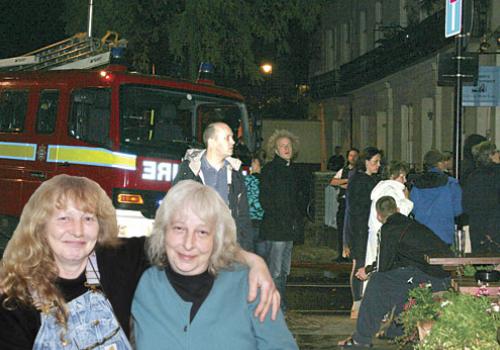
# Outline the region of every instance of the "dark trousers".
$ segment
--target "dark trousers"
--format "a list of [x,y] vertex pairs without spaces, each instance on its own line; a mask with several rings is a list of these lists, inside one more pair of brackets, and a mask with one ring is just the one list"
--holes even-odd
[[260,220],[252,220],[252,226],[254,241],[254,252],[265,260],[267,264],[269,250],[269,241],[263,240],[259,237],[260,235]]
[[408,294],[409,290],[418,287],[420,283],[431,283],[434,292],[448,289],[450,284],[450,278],[439,278],[431,276],[414,267],[405,267],[383,272],[375,272],[371,277],[369,281],[362,300],[358,316],[355,332],[353,338],[356,342],[364,344],[371,344],[372,338],[380,328],[381,321],[385,315],[395,308],[395,315],[400,314],[408,298]]
[[338,198],[338,208],[336,217],[337,227],[337,244],[339,255],[340,258],[342,255],[343,248],[344,244],[343,233],[344,224],[345,210],[345,198]]

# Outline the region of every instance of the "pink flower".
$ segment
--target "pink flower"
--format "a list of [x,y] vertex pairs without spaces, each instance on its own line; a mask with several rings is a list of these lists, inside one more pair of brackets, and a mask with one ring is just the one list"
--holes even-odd
[[416,304],[416,300],[414,298],[410,298],[406,304],[404,306],[404,311],[408,311],[410,309]]
[[490,294],[489,290],[486,285],[481,285],[478,289],[476,293],[475,292],[475,296],[479,297],[484,296],[489,296]]

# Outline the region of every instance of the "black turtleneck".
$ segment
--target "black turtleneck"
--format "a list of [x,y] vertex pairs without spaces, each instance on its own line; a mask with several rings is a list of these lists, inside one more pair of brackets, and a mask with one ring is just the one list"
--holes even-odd
[[202,274],[191,276],[182,275],[174,271],[168,266],[165,269],[166,274],[169,281],[177,293],[184,301],[193,303],[190,313],[190,321],[192,322],[197,312],[207,297],[213,286],[214,278],[208,271],[203,272]]

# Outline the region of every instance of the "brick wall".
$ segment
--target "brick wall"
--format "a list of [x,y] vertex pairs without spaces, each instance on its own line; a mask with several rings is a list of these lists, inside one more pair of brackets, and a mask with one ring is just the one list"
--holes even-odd
[[336,173],[327,171],[328,172],[314,172],[314,202],[315,204],[314,221],[315,224],[324,224],[325,220],[325,188],[335,174]]

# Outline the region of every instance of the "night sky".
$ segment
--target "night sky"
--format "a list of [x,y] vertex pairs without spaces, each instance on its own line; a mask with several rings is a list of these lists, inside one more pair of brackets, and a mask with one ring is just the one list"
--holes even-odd
[[[69,37],[75,34],[74,29],[69,32],[65,31],[65,21],[63,17],[65,10],[64,6],[72,2],[63,0],[0,0],[0,59],[19,56]],[[306,33],[302,32],[297,25],[292,25],[290,30],[289,37],[290,52],[277,57],[270,55],[275,67],[272,78],[265,81],[265,89],[258,85],[249,84],[245,78],[240,81],[231,78],[227,81],[218,82],[238,89],[251,101],[252,97],[274,102],[265,104],[275,106],[277,111],[271,110],[266,114],[275,115],[286,115],[294,118],[295,114],[299,118],[306,116],[305,110],[297,107],[297,102],[293,102],[296,98],[296,84],[302,84],[308,81],[308,68],[311,52],[304,48],[304,43],[309,39]],[[266,57],[266,47],[254,47],[256,57]],[[81,2],[88,3],[88,0],[72,0],[76,3]],[[87,30],[86,25],[77,31],[83,32]],[[163,74],[177,76],[169,71]],[[270,99],[271,95],[277,98]],[[269,51],[274,51],[272,46]]]
[[[0,0],[0,58],[6,58],[24,54],[49,44],[63,39],[68,36],[64,30],[64,24],[61,18],[63,11],[64,0]],[[87,28],[82,28],[83,32]]]

